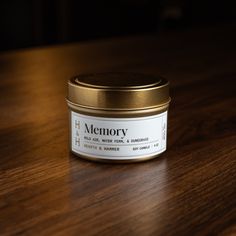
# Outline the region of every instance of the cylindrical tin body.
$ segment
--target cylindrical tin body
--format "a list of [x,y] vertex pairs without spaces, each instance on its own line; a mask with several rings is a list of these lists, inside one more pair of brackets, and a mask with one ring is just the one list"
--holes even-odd
[[68,83],[68,95],[67,100],[70,112],[70,146],[73,153],[83,158],[96,161],[123,162],[134,162],[141,161],[153,158],[166,150],[167,136],[167,114],[170,101],[169,92],[169,82],[165,79],[161,77],[141,74],[125,73],[103,73],[105,74],[81,75],[70,79]]

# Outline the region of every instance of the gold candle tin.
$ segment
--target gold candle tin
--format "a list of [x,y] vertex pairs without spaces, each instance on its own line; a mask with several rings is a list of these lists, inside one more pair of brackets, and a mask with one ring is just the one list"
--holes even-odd
[[169,82],[164,78],[151,75],[128,73],[103,73],[97,74],[80,75],[73,78],[68,81],[68,93],[67,102],[69,107],[70,117],[70,147],[72,152],[80,157],[91,160],[97,161],[120,162],[134,162],[141,161],[153,158],[166,150],[167,132],[167,114],[170,101],[169,92]]

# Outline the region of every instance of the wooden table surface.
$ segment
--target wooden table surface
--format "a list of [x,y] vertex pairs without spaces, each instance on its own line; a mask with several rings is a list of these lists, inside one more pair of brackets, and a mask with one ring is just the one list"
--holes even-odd
[[[236,235],[236,100],[235,96],[236,64],[236,37],[234,33],[236,25],[227,25],[161,33],[156,36],[146,36],[110,39],[1,53],[0,58],[0,172],[0,235],[132,235]],[[68,140],[68,112],[65,100],[68,78],[80,73],[105,72],[108,71],[128,71],[162,75],[170,80],[172,101],[169,114],[168,149],[163,155],[151,161],[137,164],[100,164],[82,160],[69,153]]]

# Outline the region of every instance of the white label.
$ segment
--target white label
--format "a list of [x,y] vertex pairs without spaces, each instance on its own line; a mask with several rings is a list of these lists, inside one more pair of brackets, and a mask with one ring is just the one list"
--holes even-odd
[[167,132],[166,134],[167,126],[167,111],[157,115],[145,117],[133,118],[109,118],[89,116],[80,114],[72,111],[71,114],[71,144],[73,152],[86,156],[95,158],[117,160],[127,160],[136,159],[148,156],[152,156],[160,153],[166,150]]

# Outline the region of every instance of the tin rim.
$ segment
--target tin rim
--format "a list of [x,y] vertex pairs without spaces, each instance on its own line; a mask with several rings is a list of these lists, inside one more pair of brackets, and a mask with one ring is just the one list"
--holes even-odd
[[71,78],[68,82],[68,95],[67,100],[69,106],[73,106],[92,109],[105,110],[138,110],[164,106],[170,102],[169,91],[169,82],[165,78],[158,76],[141,74],[127,73],[102,73],[98,74],[81,75]]

